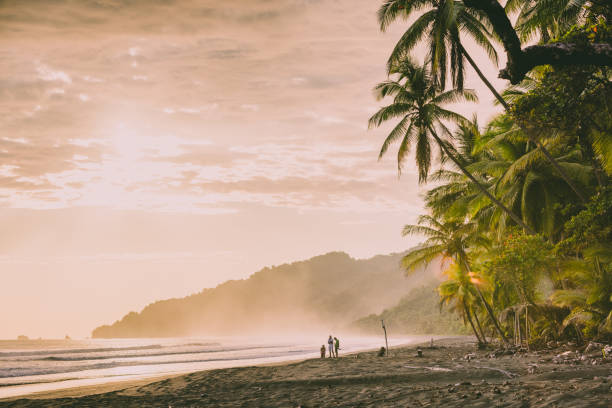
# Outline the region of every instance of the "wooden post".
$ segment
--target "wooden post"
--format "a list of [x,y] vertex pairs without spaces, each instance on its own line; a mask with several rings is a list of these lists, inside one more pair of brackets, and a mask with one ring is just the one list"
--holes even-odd
[[530,350],[529,345],[529,331],[528,312],[528,305],[526,305],[525,310],[525,333],[527,350],[529,351]]
[[517,320],[518,338],[518,346],[521,347],[522,347],[522,334],[520,316],[520,309],[516,312],[518,312],[517,316]]
[[385,336],[386,350],[386,356],[389,356],[389,349],[388,345],[387,336],[386,327],[384,323],[384,320],[381,319],[382,327],[384,331]]
[[520,327],[519,329],[520,320],[517,307],[515,305],[514,310],[514,317],[513,315],[514,321],[514,333],[515,343],[514,341],[515,346],[520,346]]

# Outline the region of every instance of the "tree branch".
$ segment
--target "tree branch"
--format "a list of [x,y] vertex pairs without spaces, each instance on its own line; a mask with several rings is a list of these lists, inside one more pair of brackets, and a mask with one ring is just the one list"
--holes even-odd
[[583,44],[559,42],[541,45],[534,45],[522,49],[520,40],[502,5],[496,0],[463,0],[466,6],[482,11],[486,14],[496,33],[501,40],[507,55],[507,66],[500,71],[499,77],[510,80],[513,85],[519,83],[532,68],[541,65],[587,65],[612,66],[612,45],[605,43]]
[[511,65],[509,58],[506,68],[500,71],[499,77],[510,80],[514,84],[519,83],[532,68],[542,65],[583,65],[612,66],[612,45],[605,43],[591,43],[583,44],[559,42],[540,45],[530,46],[521,51],[520,58],[513,57]]

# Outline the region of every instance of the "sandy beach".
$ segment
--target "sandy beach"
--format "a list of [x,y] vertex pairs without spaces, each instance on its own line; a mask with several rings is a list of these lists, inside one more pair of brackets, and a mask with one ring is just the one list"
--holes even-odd
[[605,360],[595,351],[586,352],[568,345],[545,351],[502,352],[494,349],[478,350],[474,343],[457,339],[438,340],[432,349],[428,344],[421,345],[423,357],[417,357],[417,346],[392,349],[390,357],[377,357],[375,352],[356,353],[335,359],[313,359],[286,364],[213,370],[156,380],[64,391],[60,394],[49,394],[0,402],[2,407],[256,407],[394,407],[398,406],[543,407],[609,407],[612,403],[612,359]]

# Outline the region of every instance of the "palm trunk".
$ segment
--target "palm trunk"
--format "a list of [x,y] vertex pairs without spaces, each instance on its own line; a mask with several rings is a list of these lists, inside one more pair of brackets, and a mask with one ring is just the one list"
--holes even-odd
[[[496,330],[504,343],[504,344],[508,345],[508,342],[502,330],[497,318],[494,313],[491,307],[486,300],[480,289],[477,285],[473,285],[475,288],[489,316],[493,323]],[[471,269],[468,263],[464,258],[463,262],[466,269],[470,274]]]
[[455,163],[465,176],[473,182],[478,188],[484,194],[497,206],[505,212],[520,226],[526,231],[531,234],[535,234],[535,231],[530,227],[519,217],[509,209],[499,200],[490,193],[485,186],[484,186],[478,181],[475,178],[453,155],[431,127],[429,127],[429,130],[440,147],[449,158]]
[[484,75],[475,62],[469,54],[461,44],[459,44],[460,52],[465,56],[469,63],[476,72],[479,77],[482,81],[489,89],[494,96],[504,108],[508,112],[510,108],[508,104],[497,91]]
[[[586,203],[586,199],[565,171],[561,168],[557,162],[543,145],[534,137],[533,132],[527,130],[521,127],[521,128],[530,140],[537,146],[547,159],[566,182],[582,202],[582,203]],[[460,51],[466,58],[479,77],[492,93],[494,96],[508,113],[510,108],[508,104],[487,79],[480,70],[475,62],[460,43],[459,45]]]
[[509,344],[505,336],[493,311],[491,307],[486,300],[477,285],[474,285],[481,300],[485,306],[485,308],[495,327],[498,333],[505,344]]
[[479,344],[482,344],[483,342],[480,337],[478,332],[476,329],[472,320],[470,311],[464,299],[463,301],[463,305],[467,319],[469,322],[477,339]]
[[482,329],[480,322],[477,315],[477,312],[474,311],[474,318],[477,324],[477,326],[482,337],[484,345],[485,344],[487,344],[486,336],[483,330]]

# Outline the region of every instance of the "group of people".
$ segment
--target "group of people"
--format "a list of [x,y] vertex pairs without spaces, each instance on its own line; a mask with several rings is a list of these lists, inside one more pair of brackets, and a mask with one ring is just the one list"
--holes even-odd
[[[332,357],[338,358],[338,351],[340,347],[340,344],[339,339],[330,335],[328,339],[329,358],[334,358]],[[325,347],[326,346],[322,345],[320,350],[321,354],[321,358],[325,358],[326,356],[326,352]]]

